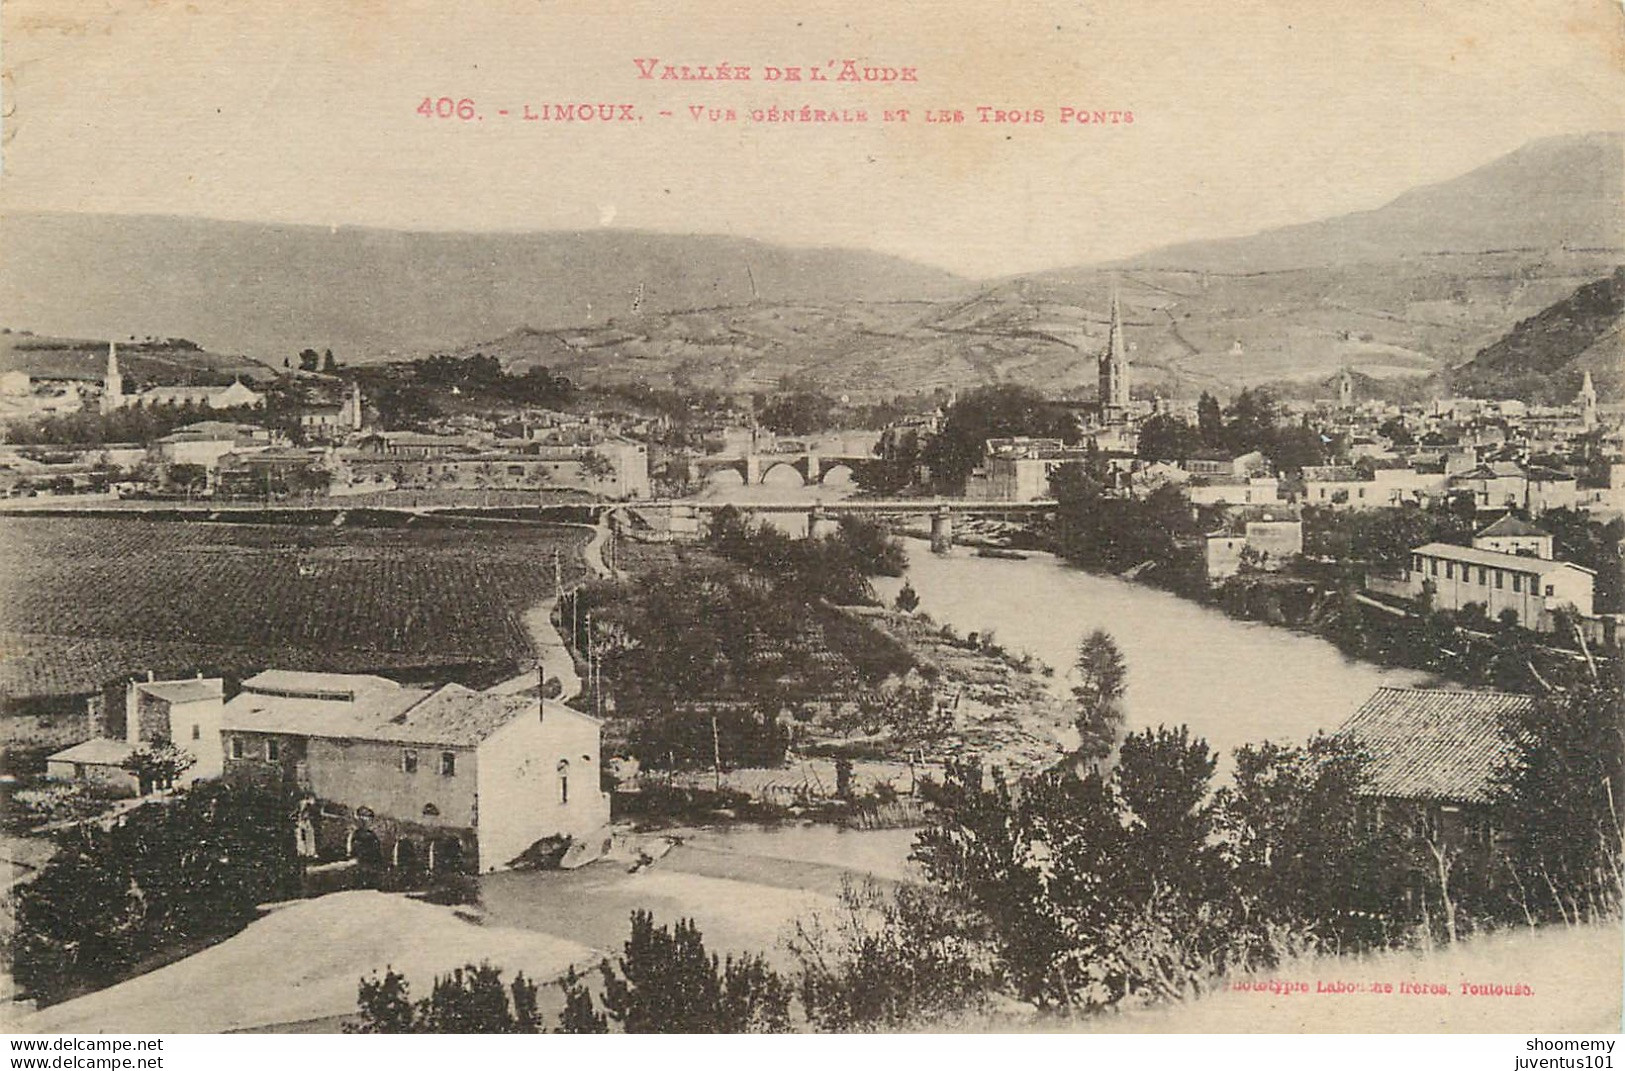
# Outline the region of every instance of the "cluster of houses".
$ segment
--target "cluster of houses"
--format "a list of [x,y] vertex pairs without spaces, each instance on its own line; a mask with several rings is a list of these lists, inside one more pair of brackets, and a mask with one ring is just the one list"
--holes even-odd
[[431,689],[405,686],[378,676],[269,669],[249,678],[228,698],[223,678],[132,681],[126,688],[123,733],[111,734],[99,707],[91,705],[91,738],[48,757],[47,776],[96,785],[114,794],[137,795],[156,786],[141,784],[128,759],[138,749],[168,743],[194,760],[181,781],[221,778],[286,786],[302,797],[296,832],[300,853],[312,859],[355,859],[376,864],[485,872],[509,864],[542,840],[568,841],[572,851],[592,851],[609,821],[609,797],[600,789],[601,745],[599,720],[563,704],[529,695],[474,691],[454,683]]
[[[237,420],[200,419],[148,443],[51,448],[46,458],[38,448],[10,447],[0,451],[0,481],[12,487],[57,486],[65,491],[99,490],[110,493],[163,489],[227,496],[266,496],[300,492],[351,494],[393,489],[514,490],[576,490],[619,499],[647,498],[651,489],[646,445],[614,434],[591,419],[544,412],[531,414],[516,434],[501,435],[483,425],[431,433],[369,429],[367,409],[359,384],[351,382],[335,405],[306,405],[299,413],[299,444],[277,430]],[[264,407],[265,396],[236,382],[229,386],[156,387],[136,393],[125,392],[115,347],[111,346],[100,401],[103,413],[138,406],[185,406],[241,412]]]

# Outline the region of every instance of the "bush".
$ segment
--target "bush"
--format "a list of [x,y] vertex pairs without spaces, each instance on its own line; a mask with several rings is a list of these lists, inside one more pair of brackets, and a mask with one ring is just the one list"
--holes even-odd
[[608,1017],[629,1033],[777,1033],[789,1029],[790,986],[758,956],[730,957],[721,963],[705,949],[703,938],[692,920],[681,919],[672,927],[655,927],[651,913],[636,910],[631,917],[632,932],[616,964],[602,964],[605,991],[603,1001]]
[[904,884],[888,894],[872,881],[863,885],[843,884],[838,912],[832,920],[819,917],[798,921],[789,947],[799,963],[799,991],[809,1020],[819,1029],[828,1031],[877,1030],[926,1027],[943,1016],[979,1007],[999,982],[997,957],[990,941],[973,937],[977,924],[938,892]]
[[139,806],[110,829],[84,824],[64,836],[60,851],[32,882],[15,889],[13,930],[7,948],[16,982],[29,995],[45,1003],[77,990],[110,984],[142,958],[181,942],[218,937],[234,932],[253,918],[257,904],[298,894],[301,865],[294,843],[295,801],[288,795],[255,787],[205,782],[172,799]]
[[501,981],[501,970],[487,964],[471,965],[434,980],[431,996],[412,1003],[406,978],[389,967],[381,978],[376,975],[360,980],[357,1020],[343,1024],[345,1033],[427,1033],[494,1034],[536,1033],[540,1027],[537,1012],[537,986],[519,973],[506,988]]

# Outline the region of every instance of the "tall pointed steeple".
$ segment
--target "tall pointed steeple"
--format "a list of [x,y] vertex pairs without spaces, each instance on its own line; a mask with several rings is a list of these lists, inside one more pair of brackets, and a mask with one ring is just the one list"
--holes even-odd
[[123,382],[118,363],[116,348],[116,342],[110,341],[108,349],[107,368],[104,376],[100,410],[105,413],[123,407]]
[[1596,425],[1598,417],[1597,410],[1598,399],[1590,371],[1586,369],[1578,400],[1581,407],[1582,422],[1588,428]]
[[1099,397],[1103,416],[1112,411],[1123,412],[1129,405],[1130,392],[1128,352],[1122,324],[1119,298],[1114,286],[1111,299],[1110,323],[1107,348],[1099,363]]

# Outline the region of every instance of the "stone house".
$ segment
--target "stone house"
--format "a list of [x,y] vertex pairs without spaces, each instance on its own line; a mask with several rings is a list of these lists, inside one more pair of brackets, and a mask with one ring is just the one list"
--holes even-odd
[[268,671],[249,679],[225,708],[223,731],[225,776],[291,785],[308,800],[300,821],[300,844],[306,855],[451,870],[490,871],[511,862],[539,840],[556,837],[591,845],[610,819],[608,796],[599,788],[600,722],[564,705],[525,696],[476,692],[453,683],[434,690],[404,687],[376,676]]
[[1439,843],[1458,848],[1470,846],[1487,853],[1496,838],[1489,819],[1494,770],[1508,752],[1503,722],[1534,710],[1533,697],[1503,692],[1379,687],[1338,729],[1338,735],[1357,741],[1370,758],[1370,782],[1364,791],[1373,821],[1419,826]]

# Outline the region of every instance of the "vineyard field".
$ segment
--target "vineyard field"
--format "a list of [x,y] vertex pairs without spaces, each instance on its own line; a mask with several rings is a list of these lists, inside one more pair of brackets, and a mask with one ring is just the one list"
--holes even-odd
[[91,693],[125,674],[245,674],[267,666],[309,670],[383,673],[398,677],[490,677],[532,663],[533,651],[522,624],[523,613],[554,591],[556,555],[566,585],[583,576],[580,549],[590,534],[580,527],[462,522],[379,528],[325,524],[245,524],[124,518],[0,517],[0,697],[8,701]]

